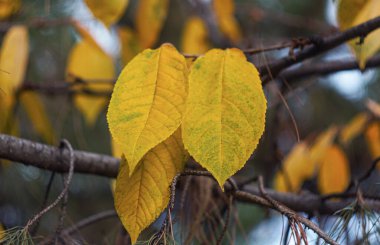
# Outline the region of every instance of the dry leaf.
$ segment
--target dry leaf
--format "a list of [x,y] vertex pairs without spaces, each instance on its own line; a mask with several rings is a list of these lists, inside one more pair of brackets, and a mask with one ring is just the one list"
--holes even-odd
[[20,95],[19,99],[25,110],[33,127],[38,134],[46,143],[51,144],[56,144],[56,139],[53,127],[47,114],[43,103],[38,94],[33,91],[25,91]]
[[21,6],[21,0],[1,0],[0,3],[0,20],[4,20],[11,16],[12,15],[18,12]]
[[318,187],[321,194],[329,194],[333,193],[342,192],[346,189],[349,183],[350,179],[350,170],[348,161],[343,151],[336,145],[331,145],[326,151],[321,160],[319,172],[318,177]]
[[[380,157],[380,124],[377,122],[372,122],[368,127],[365,132],[365,135],[368,146],[373,159]],[[380,166],[378,163],[378,168],[380,168]]]
[[131,28],[125,27],[119,27],[118,29],[118,33],[121,46],[121,56],[123,64],[125,65],[134,57],[140,52],[142,51],[137,35]]
[[234,43],[238,43],[241,39],[241,31],[237,21],[235,17],[234,16],[235,8],[234,4],[234,0],[214,0],[213,2],[213,6],[219,28],[224,35],[230,40]]
[[345,125],[341,131],[339,136],[340,142],[341,142],[345,145],[349,144],[352,140],[360,134],[361,134],[369,118],[367,114],[365,113],[361,113],[357,115],[350,121],[350,122]]
[[[346,29],[360,24],[376,17],[380,15],[380,0],[340,0],[337,8],[338,12],[338,22],[342,31]],[[364,69],[366,61],[377,52],[380,48],[380,30],[375,30],[366,36],[362,45],[357,44],[358,40],[353,40],[349,42],[356,55],[361,69]]]
[[[73,47],[69,55],[66,73],[70,75],[87,81],[86,84],[77,85],[76,88],[88,89],[97,92],[110,92],[112,89],[112,81],[115,77],[115,70],[113,61],[111,57],[97,48],[92,44],[86,40],[82,40]],[[83,114],[88,125],[94,125],[99,114],[108,102],[108,98],[104,97],[97,97],[89,95],[79,94],[80,95],[75,95],[74,100],[76,106]]]
[[210,44],[208,38],[208,31],[202,19],[198,17],[190,17],[186,22],[184,28],[182,39],[182,45],[181,45],[183,53],[194,54],[202,54],[207,52],[210,48]]
[[305,142],[301,142],[296,144],[289,153],[284,159],[282,167],[282,171],[277,172],[274,181],[275,189],[282,192],[298,192],[301,188],[304,181],[312,177],[315,173],[315,165],[310,159],[310,152],[308,147]]
[[139,0],[138,5],[136,17],[136,26],[138,35],[142,48],[148,48],[153,46],[157,40],[162,27],[166,18],[168,10],[169,4],[169,0]]

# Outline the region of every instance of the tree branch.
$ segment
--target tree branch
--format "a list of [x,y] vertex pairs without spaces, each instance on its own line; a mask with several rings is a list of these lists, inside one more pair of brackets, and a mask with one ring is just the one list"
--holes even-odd
[[334,34],[324,37],[316,36],[309,39],[313,44],[308,45],[298,52],[293,55],[295,56],[289,56],[276,60],[264,65],[257,67],[264,81],[267,82],[274,78],[284,69],[311,57],[314,57],[324,52],[334,48],[348,41],[357,37],[365,37],[371,32],[379,28],[380,28],[380,16],[363,23],[351,28],[343,32],[334,33]]
[[[69,159],[69,151],[60,149],[56,147],[43,144],[11,136],[0,134],[0,158],[23,163],[27,165],[31,165],[39,168],[57,172],[68,172],[69,166],[67,163]],[[292,194],[294,193],[283,193],[268,189],[266,191],[269,196],[275,200],[282,203],[293,210],[300,212],[313,213],[317,211],[321,214],[332,214],[350,204],[354,199],[350,197],[343,198],[339,201],[322,201],[320,196],[310,193]],[[116,177],[118,172],[119,164],[119,159],[110,156],[74,150],[75,164],[75,172],[80,173],[93,174],[108,177]],[[266,200],[260,197],[261,193],[257,187],[249,186],[235,192],[234,197],[239,201],[270,207],[270,203]],[[364,198],[365,203],[368,208],[375,211],[380,211],[380,201],[367,198]]]
[[[306,65],[295,68],[285,70],[279,73],[278,79],[282,80],[286,80],[299,79],[315,75],[320,75],[318,76],[326,75],[337,72],[341,71],[350,70],[360,69],[357,60],[354,58],[347,60],[332,61],[322,62],[324,63]],[[367,61],[366,66],[364,70],[367,70],[371,68],[375,68],[380,67],[380,54],[374,56]]]
[[[9,160],[23,163],[27,165],[32,165],[39,168],[57,172],[68,172],[69,168],[69,152],[67,149],[61,150],[60,148],[39,143],[7,135],[0,134],[0,158],[8,159]],[[76,161],[75,168],[75,172],[93,174],[109,177],[116,177],[118,171],[119,161],[118,159],[108,156],[81,151],[74,151],[74,156]]]

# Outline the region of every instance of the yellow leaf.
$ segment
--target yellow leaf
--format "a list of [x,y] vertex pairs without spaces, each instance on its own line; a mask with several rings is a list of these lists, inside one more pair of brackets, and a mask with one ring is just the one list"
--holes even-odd
[[138,3],[137,13],[136,20],[136,26],[140,43],[143,48],[148,48],[153,46],[157,40],[162,27],[167,15],[169,4],[169,0],[140,0]]
[[174,177],[183,170],[185,161],[187,157],[181,141],[181,133],[179,128],[173,135],[150,150],[141,160],[138,166],[132,175],[130,175],[128,165],[124,157],[122,161],[116,182],[115,197],[115,208],[123,224],[130,236],[133,244],[135,244],[140,233],[144,229],[152,223],[168,205],[170,196],[170,186]]
[[[67,74],[77,77],[86,81],[86,84],[77,87],[91,90],[97,92],[107,92],[112,90],[112,81],[115,77],[115,70],[113,61],[111,57],[97,48],[93,45],[85,40],[82,40],[73,47],[69,55],[67,68]],[[108,98],[103,97],[79,94],[81,95],[75,95],[74,100],[77,107],[84,115],[86,121],[89,125],[93,125],[102,109],[105,107],[108,102]]]
[[367,107],[373,114],[374,115],[379,118],[380,118],[380,104],[370,99],[368,99],[366,105]]
[[339,192],[343,192],[347,187],[349,183],[350,177],[350,173],[349,164],[347,159],[343,151],[336,145],[331,145],[326,151],[321,160],[320,168],[318,176],[318,187],[321,194],[327,194]]
[[[340,0],[338,7],[338,21],[342,30],[349,28],[362,23],[376,17],[380,15],[380,0]],[[357,45],[358,40],[354,40],[349,43],[356,55],[358,59],[360,68],[364,70],[366,61],[377,52],[380,48],[380,42],[378,41],[380,38],[380,30],[375,30],[365,37],[363,45]]]
[[107,117],[109,126],[113,139],[122,147],[122,151],[128,162],[131,175],[140,160],[148,151],[171,135],[178,128],[181,123],[187,94],[187,70],[185,58],[170,44],[163,44],[160,48],[155,50],[147,49],[135,57],[124,69],[118,79],[114,88],[111,100],[109,105]]
[[311,162],[312,160],[313,164],[318,163],[319,163],[324,155],[328,148],[332,145],[338,130],[337,127],[333,126],[329,128],[329,129],[322,133],[318,136],[310,150]]
[[183,139],[186,148],[196,161],[212,173],[222,188],[226,179],[242,168],[256,147],[263,132],[265,124],[266,102],[259,75],[255,67],[247,61],[243,53],[238,49],[229,49],[225,50],[213,49],[195,61],[192,67],[189,77],[189,93],[186,105],[186,111],[183,123]]
[[108,27],[116,22],[122,17],[129,2],[129,0],[85,0],[86,3],[89,8],[95,17],[101,21]]
[[297,192],[301,189],[302,185],[305,180],[310,178],[314,175],[315,171],[315,166],[310,159],[310,154],[308,146],[305,142],[300,142],[294,146],[288,155],[284,159],[282,171],[277,172],[274,180],[275,182],[275,189],[282,192]]
[[131,29],[127,27],[119,27],[118,29],[118,33],[120,41],[121,47],[121,56],[123,64],[125,65],[135,56],[139,53],[142,49],[139,43],[138,38],[135,32]]
[[[374,159],[378,157],[380,157],[380,124],[377,122],[372,122],[368,127],[365,132],[365,137],[371,154]],[[378,163],[378,168],[380,168],[379,165]]]
[[2,93],[4,92],[0,90],[0,119],[1,117],[0,124],[0,132],[3,133],[9,133],[9,124],[10,124],[9,120],[11,120],[12,116],[12,112],[14,105],[15,102],[14,97],[13,95],[9,95]]
[[0,222],[0,241],[2,241],[5,237],[5,231],[4,227]]
[[120,158],[123,154],[121,146],[114,141],[116,140],[111,139],[111,143],[112,155],[115,157]]
[[28,29],[24,26],[14,26],[7,32],[4,38],[1,50],[0,57],[0,69],[1,93],[8,95],[12,95],[15,90],[20,86],[24,79],[25,74],[27,66],[29,52],[28,33]]
[[220,31],[229,39],[233,42],[236,43],[240,41],[241,37],[241,31],[237,21],[234,16],[235,7],[234,4],[234,0],[214,0],[213,2],[213,6]]
[[341,142],[345,145],[346,145],[351,142],[353,138],[357,137],[364,129],[365,125],[369,119],[367,114],[365,113],[361,113],[357,115],[341,130],[339,137]]
[[25,110],[34,128],[41,138],[47,143],[52,144],[56,144],[56,139],[53,127],[50,122],[48,115],[46,113],[43,103],[40,98],[35,92],[31,91],[25,91],[21,93],[21,94],[19,99]]
[[192,17],[187,20],[187,21],[184,28],[182,39],[182,50],[184,53],[193,54],[202,54],[208,51],[210,47],[210,44],[208,38],[208,31],[202,19],[198,17]]
[[18,12],[21,6],[21,0],[1,0],[0,3],[0,20],[2,20],[6,19],[17,12]]

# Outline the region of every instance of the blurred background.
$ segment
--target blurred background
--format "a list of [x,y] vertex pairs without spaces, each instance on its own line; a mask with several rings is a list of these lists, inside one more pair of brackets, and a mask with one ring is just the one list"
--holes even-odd
[[[266,131],[254,155],[237,177],[243,179],[262,174],[268,187],[273,185],[273,179],[278,168],[278,159],[283,159],[297,141],[296,126],[301,140],[310,141],[331,125],[342,126],[360,112],[365,111],[367,99],[380,100],[380,69],[370,69],[363,72],[356,70],[339,72],[324,76],[313,76],[288,82],[290,87],[283,95],[288,104],[288,110],[271,83],[264,87],[268,102]],[[4,37],[15,22],[27,26],[29,35],[29,56],[24,82],[28,85],[56,85],[82,77],[69,68],[73,49],[84,37],[77,27],[67,20],[73,18],[80,27],[85,29],[113,62],[114,74],[108,75],[106,79],[115,79],[129,59],[141,50],[133,45],[133,38],[122,39],[121,30],[135,31],[138,1],[131,0],[119,19],[109,27],[95,18],[83,0],[22,0],[21,6],[16,13],[0,22],[0,39]],[[333,0],[300,1],[296,0],[236,0],[234,13],[241,36],[234,41],[235,35],[227,42],[218,40],[208,30],[207,48],[234,46],[244,49],[256,49],[281,44],[296,38],[330,34],[337,31],[336,4]],[[57,145],[62,138],[68,139],[76,149],[112,155],[110,135],[106,121],[107,95],[93,118],[87,115],[83,107],[93,104],[91,100],[81,105],[72,93],[36,91],[47,117],[40,121],[31,119],[30,109],[16,101],[13,111],[13,123],[18,125],[17,130],[4,132],[35,141]],[[40,210],[48,183],[52,173],[29,166],[2,161],[0,165],[0,222],[7,228],[25,225],[28,219]],[[114,208],[109,178],[79,174],[75,175],[70,187],[67,220],[64,226],[69,226],[90,215]],[[254,205],[237,204],[236,244],[279,244],[286,230],[286,219]],[[169,42],[185,53],[203,54],[201,47],[190,47],[186,42],[186,28],[189,18],[196,16],[204,18],[211,1],[203,0],[170,0],[166,17],[155,41],[149,47],[154,48],[165,42]],[[118,218],[114,217],[87,227],[76,234],[84,239],[87,244],[113,244],[121,228]],[[359,135],[345,149],[353,174],[370,164],[371,157],[363,135]],[[327,61],[348,59],[355,57],[347,45],[342,45],[324,54],[304,62],[304,64],[319,64]],[[289,49],[281,49],[247,57],[257,66],[288,55]],[[58,217],[58,209],[54,209],[42,218],[38,233],[43,236],[54,232]],[[62,188],[62,177],[56,173],[48,201],[54,200]],[[147,239],[161,226],[162,218],[142,235],[141,240]],[[48,121],[53,131],[45,134],[37,129]],[[370,183],[366,186],[368,193],[378,193],[379,187]],[[82,51],[80,63],[86,65],[87,53]],[[377,171],[371,179],[379,180]],[[316,238],[311,231],[310,236],[311,241]],[[6,118],[0,115],[0,121]]]

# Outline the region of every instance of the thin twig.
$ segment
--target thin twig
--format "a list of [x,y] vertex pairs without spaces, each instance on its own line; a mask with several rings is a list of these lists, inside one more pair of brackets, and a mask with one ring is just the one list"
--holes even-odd
[[294,220],[302,223],[306,226],[312,230],[322,238],[329,244],[338,245],[338,243],[336,242],[325,233],[315,224],[311,221],[302,216],[299,215],[292,210],[273,199],[267,194],[264,188],[263,181],[262,177],[260,176],[258,180],[260,190],[265,199],[269,202],[274,209],[277,210],[288,217],[289,221]]
[[74,151],[71,145],[67,140],[63,139],[61,142],[61,147],[62,151],[65,147],[69,152],[69,169],[67,178],[63,189],[59,195],[54,202],[41,211],[28,221],[24,229],[28,231],[33,224],[38,220],[46,213],[56,206],[64,197],[68,191],[73,175],[74,171],[74,161],[75,163]]
[[233,200],[233,195],[230,195],[228,201],[226,216],[225,224],[224,225],[220,235],[219,236],[216,243],[218,245],[222,244],[223,238],[225,235],[228,229],[228,226],[230,222],[231,216],[230,218],[232,206]]
[[312,44],[305,47],[300,51],[294,54],[294,56],[289,56],[276,60],[264,65],[257,67],[264,81],[267,82],[271,80],[271,77],[267,76],[270,72],[272,74],[272,78],[276,78],[279,73],[286,68],[298,63],[299,63],[308,58],[313,57],[332,49],[352,39],[360,37],[364,37],[376,29],[380,28],[380,17],[377,17],[370,20],[359,25],[353,27],[343,32],[334,33],[325,37],[317,36],[310,38]]
[[345,191],[344,191],[340,193],[333,193],[322,196],[321,195],[321,200],[324,201],[328,199],[339,197],[351,197],[356,194],[351,194],[349,193],[350,189],[356,185],[359,185],[368,178],[369,178],[371,174],[375,171],[377,164],[380,163],[380,157],[379,157],[375,159],[374,159],[371,164],[369,168],[367,170],[363,175],[356,179],[351,179],[351,180]]
[[102,220],[114,217],[117,217],[117,213],[112,209],[113,210],[108,210],[92,215],[81,220],[75,224],[63,230],[61,234],[66,236],[79,231],[80,230],[86,227]]
[[[48,200],[49,195],[52,185],[55,176],[55,172],[53,171],[50,176],[46,189],[44,196],[43,202],[41,206],[41,209],[45,208]],[[32,236],[35,235],[38,230],[40,224],[40,220],[37,220],[35,224],[30,233]]]

